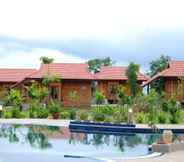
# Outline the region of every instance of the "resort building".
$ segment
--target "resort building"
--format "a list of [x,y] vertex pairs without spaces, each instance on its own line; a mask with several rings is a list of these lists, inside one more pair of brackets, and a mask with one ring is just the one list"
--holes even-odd
[[184,66],[184,61],[170,61],[167,68],[154,76],[145,82],[143,86],[147,86],[149,92],[150,85],[155,81],[159,81],[158,80],[162,79],[163,85],[163,92],[165,92],[165,94],[166,98],[170,98],[172,96],[176,96],[178,100],[179,101],[183,103],[184,101]]
[[[23,94],[25,94],[25,85],[28,86],[30,85],[32,81],[36,81],[41,84],[44,76],[47,75],[55,75],[60,78],[60,82],[52,83],[49,86],[50,94],[50,98],[55,99],[61,102],[65,106],[69,106],[73,105],[78,106],[90,106],[92,102],[94,90],[92,89],[95,84],[96,90],[101,91],[106,98],[109,103],[115,103],[114,88],[118,85],[122,85],[127,86],[126,67],[120,67],[114,66],[106,67],[102,67],[98,73],[94,74],[88,71],[88,64],[82,63],[52,63],[50,64],[42,64],[38,70],[34,69],[26,69],[28,70],[20,69],[0,69],[0,85],[1,89],[5,89],[5,88],[9,89],[13,87],[20,88]],[[137,75],[138,82],[141,86],[141,84],[148,79],[141,73],[139,71]],[[72,101],[69,95],[71,91],[75,91],[78,99],[76,101]]]
[[[128,94],[130,94],[130,91],[128,87],[127,81],[128,79],[126,75],[126,67],[118,66],[105,66],[100,69],[100,72],[95,75],[95,79],[97,82],[97,90],[103,93],[110,104],[111,103],[115,103],[116,101],[115,90],[118,85],[122,85],[125,89],[125,92]],[[139,72],[138,71],[137,78],[138,84],[141,86],[142,83],[147,80],[147,77],[141,73]]]
[[14,85],[19,82],[20,82],[25,79],[29,75],[37,71],[36,69],[8,69],[0,68],[0,91],[4,90],[8,90]]

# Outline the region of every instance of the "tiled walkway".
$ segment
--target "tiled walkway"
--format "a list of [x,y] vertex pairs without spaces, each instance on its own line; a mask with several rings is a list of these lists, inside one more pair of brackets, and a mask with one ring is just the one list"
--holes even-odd
[[69,122],[71,121],[67,120],[61,120],[45,119],[0,119],[0,125],[1,123],[16,124],[27,124],[42,125],[57,126],[67,126],[65,127],[69,126]]

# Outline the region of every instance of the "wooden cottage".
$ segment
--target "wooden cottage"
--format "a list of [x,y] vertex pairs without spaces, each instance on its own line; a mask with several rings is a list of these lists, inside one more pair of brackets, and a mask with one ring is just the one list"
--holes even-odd
[[[95,78],[97,82],[97,90],[101,91],[105,96],[109,103],[116,103],[116,98],[114,89],[118,86],[120,85],[126,88],[126,93],[128,94],[130,93],[127,82],[128,78],[127,79],[126,73],[127,67],[117,66],[105,66],[101,68],[100,72],[95,75]],[[147,80],[147,77],[141,73],[139,71],[137,74],[137,83],[140,85],[145,81]]]
[[[60,101],[64,106],[82,106],[86,107],[91,105],[93,89],[92,86],[95,81],[96,85],[96,89],[102,92],[109,102],[110,103],[115,103],[114,91],[114,87],[118,85],[122,85],[127,86],[126,67],[102,67],[99,73],[93,74],[89,72],[88,68],[88,64],[82,63],[52,63],[50,64],[42,64],[39,70],[31,69],[23,70],[25,69],[12,69],[10,72],[5,69],[0,69],[0,86],[9,88],[13,86],[21,89],[22,94],[26,95],[25,89],[25,85],[28,86],[33,82],[31,81],[36,81],[41,84],[44,76],[49,75],[55,75],[60,78],[60,81],[56,83],[51,83],[49,86],[50,94],[50,98]],[[141,85],[143,81],[146,81],[146,77],[138,71],[138,83]],[[77,100],[73,101],[68,93],[72,92],[76,92]]]
[[1,98],[2,97],[4,93],[8,92],[9,89],[14,85],[19,82],[20,82],[26,78],[26,77],[34,72],[36,72],[36,69],[7,69],[1,68],[0,71],[0,100]]
[[170,61],[167,68],[161,72],[157,74],[144,83],[143,87],[144,86],[148,86],[147,87],[149,90],[150,86],[154,80],[155,81],[161,79],[163,80],[163,90],[165,93],[166,98],[170,98],[172,96],[176,96],[179,102],[184,102],[184,61]]

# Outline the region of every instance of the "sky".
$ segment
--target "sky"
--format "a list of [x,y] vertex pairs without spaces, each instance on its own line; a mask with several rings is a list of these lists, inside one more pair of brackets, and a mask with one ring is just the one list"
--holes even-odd
[[184,0],[5,0],[0,0],[0,67],[11,67],[26,68],[39,67],[39,58],[42,56],[54,57],[56,62],[83,62],[93,58],[101,58],[109,56],[115,61],[117,65],[127,65],[131,60],[140,64],[143,71],[147,71],[151,60],[157,59],[162,54],[169,55],[173,59],[184,59],[184,8]]

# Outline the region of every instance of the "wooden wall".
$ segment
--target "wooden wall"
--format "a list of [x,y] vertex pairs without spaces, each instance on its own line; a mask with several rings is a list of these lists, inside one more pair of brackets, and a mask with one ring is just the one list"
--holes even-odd
[[97,89],[97,90],[101,92],[106,98],[108,100],[116,100],[116,96],[111,94],[110,91],[110,86],[113,85],[117,86],[121,85],[122,86],[126,89],[126,93],[129,94],[129,90],[128,90],[126,81],[115,81],[111,80],[113,81],[107,80],[100,80],[99,82],[98,80]]
[[177,96],[176,97],[178,100],[179,101],[183,102],[184,100],[184,83],[182,80],[181,82],[176,78],[165,78],[164,81],[165,85],[164,83],[165,87],[163,88],[165,88],[165,92],[166,98],[169,98],[173,96]]
[[[63,103],[64,106],[72,106],[85,107],[89,107],[91,103],[91,96],[92,98],[91,91],[91,81],[86,81],[82,80],[76,81],[68,80],[63,80],[61,84],[61,99]],[[74,102],[70,99],[69,94],[72,91],[76,91],[78,96],[77,102]]]

